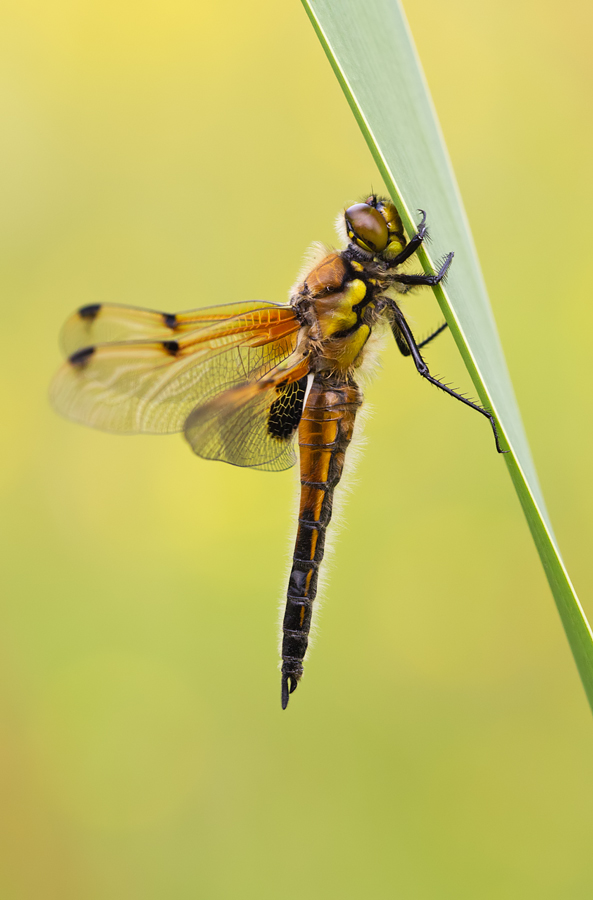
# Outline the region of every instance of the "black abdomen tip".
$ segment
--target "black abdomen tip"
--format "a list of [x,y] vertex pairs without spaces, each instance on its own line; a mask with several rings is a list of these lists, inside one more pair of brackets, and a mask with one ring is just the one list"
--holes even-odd
[[289,698],[288,676],[286,675],[282,675],[281,682],[281,700],[282,710],[286,709],[288,704]]
[[287,708],[289,697],[296,689],[298,685],[298,679],[293,675],[283,673],[281,680],[281,702],[283,710]]

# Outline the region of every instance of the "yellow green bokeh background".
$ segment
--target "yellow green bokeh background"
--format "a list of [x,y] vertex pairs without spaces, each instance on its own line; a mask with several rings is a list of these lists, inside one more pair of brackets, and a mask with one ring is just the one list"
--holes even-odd
[[[180,438],[119,438],[70,425],[49,409],[46,386],[59,362],[57,334],[64,317],[83,303],[122,302],[171,311],[253,297],[284,302],[306,246],[314,239],[331,242],[336,211],[382,183],[299,1],[179,0],[20,0],[3,6],[1,31],[2,331],[1,377],[2,613],[0,664],[0,896],[9,900],[235,900],[400,898],[404,900],[584,900],[592,895],[593,741],[589,711],[541,568],[503,462],[495,453],[488,423],[426,385],[390,344],[367,396],[373,413],[339,533],[319,631],[302,685],[282,714],[277,667],[277,622],[294,519],[295,474],[264,474],[198,460]],[[591,300],[593,13],[583,2],[426,0],[406,6],[464,197],[545,495],[569,570],[591,614],[593,391],[589,374],[593,319]],[[449,335],[426,353],[432,370],[467,390],[471,386]],[[420,336],[441,321],[433,296],[416,293],[404,305]]]

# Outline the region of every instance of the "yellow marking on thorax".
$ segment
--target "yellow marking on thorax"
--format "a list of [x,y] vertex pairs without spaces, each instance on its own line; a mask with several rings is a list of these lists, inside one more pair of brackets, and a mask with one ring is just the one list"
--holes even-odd
[[348,337],[339,359],[340,365],[345,368],[348,368],[354,364],[370,336],[371,330],[369,326],[365,324],[360,326],[352,336]]
[[326,298],[318,299],[316,303],[316,309],[323,340],[338,332],[346,331],[356,325],[357,317],[352,308],[363,300],[366,294],[366,285],[359,279],[355,279],[349,283],[343,291],[338,294],[330,295]]

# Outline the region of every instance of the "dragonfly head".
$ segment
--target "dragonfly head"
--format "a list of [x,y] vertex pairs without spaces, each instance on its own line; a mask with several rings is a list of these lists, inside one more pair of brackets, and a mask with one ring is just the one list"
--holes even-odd
[[380,255],[390,258],[396,256],[404,248],[406,241],[400,217],[394,205],[390,200],[371,195],[364,202],[358,203],[346,209],[344,214],[347,234],[350,241],[365,251],[374,255]]

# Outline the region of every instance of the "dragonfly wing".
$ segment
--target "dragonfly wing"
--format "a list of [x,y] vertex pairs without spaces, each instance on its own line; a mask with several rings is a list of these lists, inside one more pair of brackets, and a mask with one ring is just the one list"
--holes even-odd
[[297,349],[294,354],[274,369],[264,378],[235,386],[198,406],[189,415],[184,428],[185,436],[195,453],[203,458],[220,460],[236,465],[271,471],[280,471],[291,467],[296,461],[294,438],[302,413],[306,392],[309,361],[307,354]]
[[168,313],[116,304],[93,304],[82,307],[69,317],[62,328],[60,343],[64,355],[68,357],[80,350],[101,343],[148,339],[161,340],[174,339],[180,335],[225,320],[252,313],[258,310],[277,309],[278,305],[261,300],[226,304],[178,313]]
[[262,379],[295,351],[300,325],[291,307],[269,305],[231,318],[225,318],[189,332],[178,339],[125,341],[86,347],[72,354],[56,375],[50,393],[53,404],[60,413],[78,422],[109,431],[124,433],[169,433],[183,430],[188,415],[196,406],[245,381]]

